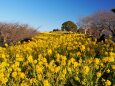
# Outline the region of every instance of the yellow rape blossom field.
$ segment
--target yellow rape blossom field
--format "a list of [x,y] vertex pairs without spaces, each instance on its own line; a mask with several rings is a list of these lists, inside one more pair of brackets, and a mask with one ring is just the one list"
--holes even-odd
[[96,38],[93,42],[90,38],[87,37],[83,34],[70,33],[66,34],[62,33],[41,33],[37,36],[33,37],[33,41],[27,42],[22,44],[21,45],[19,41],[16,45],[12,46],[8,46],[6,43],[6,48],[0,47],[0,86],[115,86],[115,43],[110,42],[106,43],[100,42],[101,43],[96,43]]

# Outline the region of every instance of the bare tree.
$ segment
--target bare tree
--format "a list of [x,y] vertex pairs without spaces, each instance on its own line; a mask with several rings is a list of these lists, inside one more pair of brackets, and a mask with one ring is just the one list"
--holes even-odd
[[30,25],[25,24],[11,23],[4,23],[0,22],[0,44],[1,42],[0,46],[1,45],[4,43],[9,43],[13,42],[14,43],[20,40],[22,40],[26,38],[30,38],[38,33],[37,30],[32,27],[28,26]]
[[115,33],[115,14],[113,12],[103,11],[99,11],[101,12],[97,12],[92,15],[85,17],[80,20],[80,23],[81,27],[86,26],[86,24],[88,28],[97,29],[99,31],[99,35],[104,31],[102,30],[106,30],[105,29],[109,31],[111,31],[111,32],[114,37]]

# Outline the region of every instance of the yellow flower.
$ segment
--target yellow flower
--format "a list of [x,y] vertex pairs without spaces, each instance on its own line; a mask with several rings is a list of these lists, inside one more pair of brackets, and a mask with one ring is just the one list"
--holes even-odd
[[71,61],[69,60],[68,59],[67,65],[70,66],[71,65]]
[[85,46],[83,45],[81,45],[81,49],[80,47],[81,51],[84,51],[85,50]]
[[8,47],[8,45],[9,44],[5,43],[5,46]]
[[93,60],[91,59],[87,59],[86,62],[87,64],[91,64]]
[[70,67],[67,68],[67,69],[70,74],[72,73],[72,71]]
[[110,51],[110,56],[115,56],[115,53],[111,52]]
[[2,61],[1,66],[9,66],[9,64],[5,62],[3,62]]
[[31,85],[33,83],[36,83],[36,79],[35,78],[31,78],[30,81]]
[[48,72],[47,71],[46,75],[49,79],[50,78],[52,77],[52,73]]
[[15,61],[23,61],[25,59],[21,57],[19,57],[15,59],[17,60]]
[[82,85],[85,86],[86,86],[86,82],[85,81],[81,81]]
[[97,65],[94,66],[96,67],[94,68],[99,69],[99,66]]
[[5,83],[9,80],[7,78],[3,78],[1,79],[2,83],[3,84],[7,84]]
[[20,63],[19,62],[15,62],[15,66],[19,67]]
[[63,69],[62,73],[65,75],[67,72],[66,68],[64,69]]
[[105,86],[110,86],[111,85],[111,81],[107,80],[105,83]]
[[79,63],[78,62],[74,62],[74,68],[78,67]]
[[56,53],[56,57],[55,55],[56,61],[60,62],[58,61],[60,61],[60,57],[59,53]]
[[102,63],[99,64],[101,65],[99,66],[104,67],[104,64]]
[[97,72],[96,74],[98,78],[101,77],[101,72]]
[[95,58],[94,60],[95,64],[99,64],[99,62],[100,62],[98,58]]
[[37,62],[37,60],[34,60],[34,64],[38,63]]
[[55,71],[53,67],[49,67],[51,72],[54,72]]
[[106,72],[109,73],[110,73],[110,70],[108,68]]
[[79,64],[82,64],[83,60],[81,59],[79,59]]
[[8,71],[11,72],[12,70],[12,68],[8,68]]
[[60,71],[60,66],[59,66],[55,68],[55,71],[56,73]]
[[37,75],[38,80],[42,81],[40,80],[42,80],[42,75],[40,74]]
[[47,51],[48,55],[51,55],[52,54],[52,50],[50,49]]
[[27,59],[29,62],[33,62],[33,58],[30,54],[29,58],[28,56]]
[[2,58],[5,58],[5,54],[2,54]]
[[70,61],[73,65],[75,61],[75,59],[73,58],[71,58]]
[[44,80],[43,82],[44,86],[50,86],[50,85],[48,81],[49,80]]
[[36,65],[36,69],[37,73],[42,73],[42,67],[38,65]]
[[43,63],[47,63],[47,59],[45,58],[43,58]]
[[51,60],[49,64],[49,66],[52,66],[54,64],[54,60]]
[[17,72],[13,72],[12,75],[13,78],[16,78],[17,74]]
[[21,82],[21,86],[28,86],[27,82],[23,82],[22,84]]
[[109,57],[108,58],[108,62],[114,62],[115,61],[113,56]]
[[81,53],[79,52],[77,52],[77,56],[81,56]]
[[28,51],[32,51],[31,47],[26,47],[27,52]]
[[109,39],[112,39],[112,35],[109,35]]
[[5,74],[4,76],[4,73],[0,73],[0,77],[4,78]]
[[20,77],[20,78],[24,79],[25,78],[25,74],[22,72],[19,73]]
[[19,73],[21,70],[22,69],[18,67],[15,69],[13,70],[17,70]]
[[108,63],[108,57],[105,57],[101,60],[106,63],[107,61]]
[[61,63],[61,65],[65,66],[66,65],[66,61],[64,60],[62,60]]
[[61,59],[66,61],[67,60],[66,56],[62,56]]
[[20,57],[20,55],[18,54],[16,54],[16,58]]
[[108,54],[108,52],[105,52],[106,57]]
[[83,69],[83,73],[87,75],[89,73],[90,69],[88,66],[84,66]]
[[80,80],[78,76],[76,76],[73,78],[77,81],[79,81]]
[[115,70],[115,65],[111,65],[112,69]]

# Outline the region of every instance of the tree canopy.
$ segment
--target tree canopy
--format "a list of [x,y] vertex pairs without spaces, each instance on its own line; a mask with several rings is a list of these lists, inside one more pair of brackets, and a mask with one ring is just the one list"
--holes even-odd
[[70,21],[67,21],[63,23],[61,29],[61,30],[66,31],[73,31],[73,32],[77,30],[77,26],[74,22]]

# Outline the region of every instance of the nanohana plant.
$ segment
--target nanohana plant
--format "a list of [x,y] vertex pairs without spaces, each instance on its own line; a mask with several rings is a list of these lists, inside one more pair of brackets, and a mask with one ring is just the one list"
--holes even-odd
[[[20,42],[16,45],[12,46],[8,46],[6,43],[6,48],[4,48],[0,47],[0,86],[114,86],[115,84],[115,44],[110,42],[106,43],[101,42],[97,44],[96,41],[97,40],[93,41],[89,38],[88,38],[83,34],[76,34],[50,33],[41,33],[43,34],[33,37],[33,41],[26,43],[20,44]],[[98,53],[99,51],[99,55],[97,55]]]

